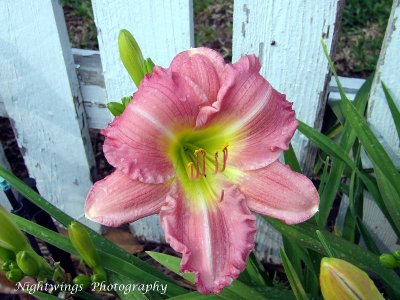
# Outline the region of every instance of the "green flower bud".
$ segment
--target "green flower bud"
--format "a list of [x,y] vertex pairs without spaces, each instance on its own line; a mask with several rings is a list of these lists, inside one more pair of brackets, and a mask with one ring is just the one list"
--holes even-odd
[[23,272],[19,269],[15,269],[8,271],[6,274],[7,279],[10,281],[15,283],[18,282],[24,278],[24,276]]
[[5,261],[2,265],[2,270],[6,272],[11,270],[12,269],[11,266],[12,261]]
[[96,250],[87,231],[82,225],[77,222],[72,222],[68,228],[68,234],[71,241],[74,247],[78,252],[80,256],[90,268],[94,270],[98,270],[105,275],[105,272],[100,262],[100,259]]
[[145,74],[145,62],[141,51],[139,46],[134,38],[131,33],[127,30],[124,29],[119,32],[118,41],[119,51],[121,60],[135,84],[138,87]]
[[97,274],[95,274],[91,276],[91,281],[94,283],[95,282],[99,283],[104,282],[107,280],[105,274],[101,273]]
[[79,285],[83,285],[81,286],[85,289],[90,287],[92,282],[90,276],[81,274],[82,275],[79,275],[73,279],[73,283]]
[[384,299],[375,285],[365,272],[353,265],[343,260],[334,258],[328,258],[326,257],[321,260],[320,279],[321,292],[325,300],[342,299],[354,299],[373,300]]
[[21,251],[17,254],[16,259],[19,268],[27,275],[32,276],[37,276],[39,273],[40,269],[40,265],[38,261],[37,262],[36,257],[27,251]]
[[106,104],[109,111],[114,115],[112,116],[118,116],[122,114],[125,108],[123,104],[116,102],[110,102]]
[[7,249],[16,253],[30,246],[25,236],[21,231],[13,220],[10,213],[7,211],[0,205],[0,247]]
[[397,250],[393,252],[393,256],[394,256],[396,260],[400,261],[400,250]]
[[15,260],[15,253],[10,250],[0,247],[0,261],[6,262],[7,261],[11,260]]
[[19,269],[18,264],[17,265],[16,261],[11,261],[9,264],[9,266],[10,270],[15,269]]
[[379,258],[379,262],[380,260],[381,265],[387,268],[391,268],[391,269],[395,268],[399,266],[399,263],[394,256],[388,253],[383,253]]

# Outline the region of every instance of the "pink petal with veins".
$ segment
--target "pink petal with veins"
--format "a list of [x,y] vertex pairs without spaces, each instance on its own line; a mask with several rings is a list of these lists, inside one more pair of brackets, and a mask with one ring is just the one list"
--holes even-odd
[[161,222],[164,229],[167,241],[173,249],[182,254],[181,272],[194,272],[196,277],[196,286],[201,293],[219,293],[224,287],[229,285],[246,267],[245,261],[253,248],[256,229],[255,224],[255,218],[250,212],[246,205],[245,198],[235,186],[230,186],[224,192],[224,196],[221,202],[215,201],[203,202],[194,207],[181,191],[171,193],[167,198],[167,203],[160,211]]
[[295,224],[300,223],[312,217],[318,211],[319,199],[319,195],[312,182],[305,176],[299,173],[292,171],[288,166],[283,164],[276,160],[275,162],[266,167],[252,171],[245,171],[240,183],[240,190],[246,197],[248,207],[253,211],[264,215],[279,219],[289,224]]
[[85,204],[85,214],[87,218],[94,221],[105,225],[114,227],[134,221],[143,217],[158,213],[165,200],[166,196],[170,190],[170,184],[150,184],[142,183],[136,180],[132,180],[123,173],[118,170],[105,178],[95,183],[88,195]]

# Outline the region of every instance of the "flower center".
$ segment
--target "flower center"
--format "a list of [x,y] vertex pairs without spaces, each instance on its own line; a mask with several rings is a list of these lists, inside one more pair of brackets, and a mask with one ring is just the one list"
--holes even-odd
[[[206,176],[207,160],[210,159],[207,154],[207,152],[203,149],[196,149],[194,152],[194,162],[190,161],[187,165],[188,171],[189,169],[190,179],[197,179]],[[220,164],[218,157],[218,151],[214,152],[214,170],[212,174],[223,173],[226,168],[227,161],[228,157],[228,144],[222,148],[222,161]]]
[[168,156],[175,168],[176,172],[176,178],[184,189],[186,194],[197,203],[205,199],[218,199],[223,198],[220,185],[222,177],[218,176],[226,170],[228,165],[228,150],[229,146],[228,142],[231,137],[225,134],[222,126],[214,126],[201,130],[182,130],[174,135],[177,138],[170,142],[168,149]]

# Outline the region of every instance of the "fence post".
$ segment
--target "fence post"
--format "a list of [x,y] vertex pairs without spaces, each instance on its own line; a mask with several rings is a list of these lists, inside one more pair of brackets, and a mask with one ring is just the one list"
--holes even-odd
[[80,94],[62,9],[58,1],[35,1],[23,0],[19,1],[8,0],[0,2],[0,63],[2,67],[0,73],[0,96],[4,101],[5,108],[9,117],[12,121],[14,132],[31,177],[36,179],[38,188],[42,195],[58,207],[75,218],[82,216],[84,199],[91,185],[91,172],[94,162],[85,114]]
[[[126,29],[130,31],[138,42],[145,57],[151,57],[155,64],[167,67],[177,53],[193,46],[193,12],[191,0],[159,0],[153,1],[139,0],[135,1],[127,0],[106,1],[92,0],[93,10],[98,33],[98,39],[108,101],[119,101],[121,97],[131,95],[136,88],[121,62],[119,56],[117,40],[120,29]],[[131,225],[136,235],[154,241],[159,242],[163,240],[163,232],[159,224],[158,216],[154,215],[135,222]]]
[[[323,53],[320,41],[321,36],[331,50],[337,37],[338,24],[340,20],[343,2],[339,0],[316,1],[310,0],[278,1],[248,0],[234,0],[233,34],[233,61],[237,61],[242,54],[256,54],[259,58],[262,66],[261,73],[277,90],[285,94],[288,100],[294,103],[297,118],[315,128],[321,128],[326,101],[326,96],[329,79],[329,72],[328,63]],[[309,174],[317,151],[312,151],[308,139],[296,132],[292,143],[298,157],[302,163],[305,172]],[[266,234],[273,240],[277,240],[278,233],[270,229],[262,219],[258,220],[260,226],[257,240],[259,247],[260,253],[268,253],[266,258],[276,262],[279,258],[279,253],[270,250],[264,242]]]

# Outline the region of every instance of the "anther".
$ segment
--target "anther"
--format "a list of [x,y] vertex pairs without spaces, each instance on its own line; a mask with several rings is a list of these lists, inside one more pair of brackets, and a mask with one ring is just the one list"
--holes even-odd
[[218,160],[218,152],[215,152],[214,156],[215,160],[215,169],[214,174],[217,174],[218,172],[219,165]]
[[227,162],[228,156],[228,149],[227,147],[229,146],[225,146],[222,151],[223,151],[223,164],[222,168],[220,172],[223,172],[225,170]]
[[188,168],[190,168],[190,179],[195,179],[194,173],[193,162],[189,162],[187,165]]

